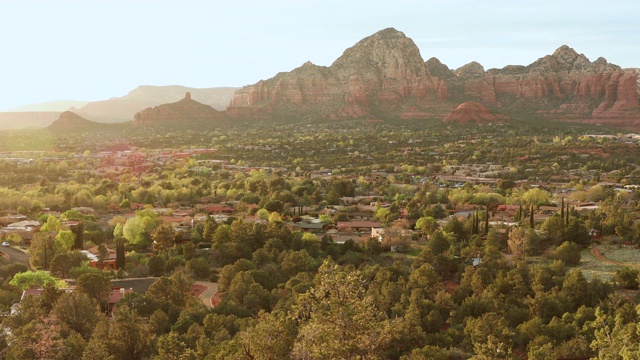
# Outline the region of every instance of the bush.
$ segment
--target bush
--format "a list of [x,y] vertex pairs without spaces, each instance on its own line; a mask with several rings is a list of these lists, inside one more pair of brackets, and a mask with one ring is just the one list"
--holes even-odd
[[577,244],[573,243],[574,242],[565,241],[555,250],[554,257],[562,261],[569,266],[573,266],[578,265],[581,259],[580,248]]
[[628,289],[638,289],[639,286],[638,281],[638,276],[640,275],[640,271],[629,267],[624,268],[616,271],[614,279],[617,284],[623,288]]

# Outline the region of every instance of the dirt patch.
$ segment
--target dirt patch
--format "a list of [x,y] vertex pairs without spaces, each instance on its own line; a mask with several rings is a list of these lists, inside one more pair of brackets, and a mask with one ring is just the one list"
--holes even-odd
[[211,299],[211,304],[212,306],[216,306],[216,305],[220,304],[221,300],[221,295],[223,295],[219,292],[218,291]]
[[207,288],[208,287],[201,285],[196,284],[192,285],[192,293],[195,297],[199,297]]

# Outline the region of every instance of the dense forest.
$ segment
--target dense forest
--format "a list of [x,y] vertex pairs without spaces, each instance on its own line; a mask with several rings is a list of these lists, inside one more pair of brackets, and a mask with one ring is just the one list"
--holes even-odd
[[[1,236],[7,245],[30,255],[25,265],[5,257],[0,269],[0,306],[3,311],[0,346],[5,359],[566,359],[571,358],[640,359],[640,298],[637,294],[640,271],[635,257],[640,240],[638,139],[603,128],[580,125],[520,124],[493,126],[450,126],[424,121],[371,123],[352,122],[292,125],[238,125],[200,131],[129,131],[107,134],[63,134],[7,132],[0,135],[3,158],[0,163],[0,218],[36,221],[38,225],[30,236],[4,231]],[[147,290],[123,293],[122,299],[111,304],[112,279],[152,278]],[[594,250],[627,256],[601,271],[592,267]],[[193,291],[201,283],[216,284],[218,292],[208,305]],[[364,219],[379,226],[344,228]],[[95,265],[82,250],[97,248]],[[114,249],[115,266],[106,267],[110,249]],[[381,237],[373,236],[371,227],[382,228]],[[39,288],[38,296],[22,295]],[[39,151],[24,151],[34,145]]]

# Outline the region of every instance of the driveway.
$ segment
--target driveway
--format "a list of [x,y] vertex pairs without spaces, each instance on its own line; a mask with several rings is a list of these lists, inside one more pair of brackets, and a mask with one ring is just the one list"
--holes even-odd
[[16,263],[25,265],[26,267],[30,269],[30,264],[29,262],[30,254],[18,248],[10,246],[8,247],[4,247],[0,248],[0,250],[9,256],[11,263]]
[[216,283],[200,281],[195,281],[195,284],[204,286],[207,288],[204,292],[200,294],[198,298],[200,299],[207,308],[213,308],[212,301],[211,301],[214,296],[218,291],[218,284]]

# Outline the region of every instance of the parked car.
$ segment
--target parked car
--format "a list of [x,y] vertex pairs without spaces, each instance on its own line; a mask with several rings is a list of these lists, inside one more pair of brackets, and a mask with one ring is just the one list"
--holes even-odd
[[10,245],[10,243],[5,241],[4,243],[3,241],[1,245],[4,247],[9,247]]

